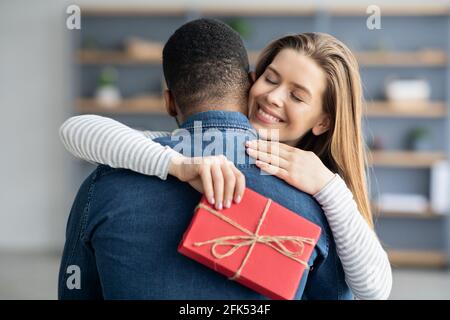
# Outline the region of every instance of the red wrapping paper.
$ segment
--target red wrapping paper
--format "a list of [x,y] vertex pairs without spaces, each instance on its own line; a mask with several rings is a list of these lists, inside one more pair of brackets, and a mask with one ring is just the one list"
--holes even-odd
[[[230,209],[216,210],[203,197],[188,228],[185,232],[178,248],[180,253],[248,287],[257,292],[272,299],[281,299],[290,300],[294,298],[307,263],[320,236],[321,228],[308,220],[255,192],[247,188],[240,204],[233,204]],[[243,237],[238,239],[222,238],[234,236]],[[224,217],[219,217],[211,212],[211,210]],[[297,243],[291,239],[303,239]],[[226,256],[218,258],[213,254]],[[290,241],[281,237],[290,237]],[[259,241],[254,239],[259,235]],[[235,274],[240,268],[240,274]]]

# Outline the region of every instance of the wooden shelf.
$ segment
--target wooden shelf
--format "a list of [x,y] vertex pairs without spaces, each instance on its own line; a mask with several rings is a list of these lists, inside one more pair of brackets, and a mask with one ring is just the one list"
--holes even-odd
[[145,58],[139,58],[128,55],[126,52],[120,51],[113,51],[89,50],[85,49],[79,51],[77,58],[79,63],[84,64],[162,64],[162,59],[161,55],[154,54],[156,56]]
[[77,111],[80,113],[94,113],[123,114],[133,114],[137,113],[142,114],[146,114],[167,115],[164,106],[164,102],[162,98],[158,97],[144,97],[138,98],[124,99],[119,105],[113,106],[107,106],[99,104],[95,99],[78,99],[76,103]]
[[[446,5],[414,5],[406,6],[384,5],[380,5],[381,13],[384,16],[436,16],[445,15],[449,14],[449,7]],[[332,7],[329,11],[331,15],[338,16],[365,16],[369,15],[366,12],[368,6],[348,6],[340,6]]]
[[[447,63],[447,56],[445,52],[427,52],[422,52],[403,53],[387,52],[372,52],[356,53],[359,63],[365,66],[398,66],[402,67],[415,66],[445,66]],[[162,53],[157,53],[153,56],[145,58],[134,57],[129,55],[124,51],[102,50],[97,50],[83,49],[78,52],[77,57],[79,63],[86,64],[161,64],[162,60]],[[260,52],[254,50],[248,52],[250,64],[255,65]]]
[[186,8],[179,6],[122,6],[119,5],[115,6],[82,6],[81,9],[82,15],[91,16],[183,16],[187,13]]
[[435,163],[441,160],[445,160],[447,158],[443,152],[425,152],[403,151],[371,151],[369,158],[369,164],[374,166],[387,167],[393,167],[416,168],[426,168],[431,167]]
[[448,264],[447,257],[445,253],[440,251],[430,250],[388,250],[389,259],[393,267],[434,267],[439,268],[446,267]]
[[285,6],[275,5],[265,5],[251,6],[245,5],[241,6],[218,6],[216,5],[212,7],[205,6],[198,9],[198,10],[201,15],[212,16],[210,15],[219,16],[312,16],[317,12],[317,8],[312,6],[300,5]]
[[445,102],[426,102],[422,103],[410,104],[406,105],[406,107],[402,107],[397,104],[392,103],[387,101],[375,101],[371,102],[367,102],[365,115],[368,117],[403,118],[443,118],[447,116],[447,106]]
[[310,16],[314,15],[317,11],[316,7],[300,5],[294,6],[280,6],[274,5],[270,6],[264,5],[255,7],[247,5],[233,6],[207,6],[176,6],[168,7],[158,6],[154,7],[150,6],[86,6],[82,7],[82,13],[89,16],[155,16],[159,15],[176,16],[181,16],[186,15],[190,12],[195,12],[201,16]]
[[377,216],[375,212],[375,217],[386,218],[402,218],[423,219],[438,219],[443,218],[446,216],[444,215],[437,214],[430,211],[426,211],[422,213],[403,212],[391,211],[378,211],[380,212]]
[[410,67],[424,66],[437,67],[446,66],[448,60],[446,51],[436,50],[420,50],[422,51],[410,52],[367,51],[365,52],[356,52],[355,55],[360,65],[365,66],[387,66]]
[[[368,104],[366,115],[369,117],[402,117],[425,118],[438,118],[445,117],[447,113],[445,103],[430,103],[429,110],[411,110],[405,111],[392,109],[387,102],[373,102]],[[125,110],[129,109],[138,110],[153,110],[155,106],[163,106],[164,104],[162,98],[156,97],[144,102],[141,101],[139,107],[136,106],[137,101],[125,100],[117,110]],[[102,110],[106,108],[97,105],[99,104],[93,99],[79,99],[77,106],[82,109],[100,109]],[[108,108],[107,111],[113,110]]]
[[373,213],[375,218],[402,218],[425,219],[437,219],[446,217],[446,215],[436,213],[432,211],[430,206],[423,212],[418,213],[414,212],[402,211],[396,211],[382,210],[374,203],[372,203],[372,207]]
[[[144,58],[139,58],[128,55],[126,52],[122,51],[102,50],[97,50],[83,49],[78,51],[77,58],[78,63],[83,64],[119,64],[130,65],[137,64],[135,65],[150,64],[162,64],[162,55],[155,55],[154,57]],[[255,63],[259,54],[259,51],[249,51],[248,55],[251,64]]]

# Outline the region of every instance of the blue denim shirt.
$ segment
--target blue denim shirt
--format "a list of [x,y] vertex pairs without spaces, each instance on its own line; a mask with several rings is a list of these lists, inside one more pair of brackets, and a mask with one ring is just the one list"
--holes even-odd
[[[266,299],[265,297],[178,253],[177,247],[192,218],[194,209],[202,196],[187,184],[169,176],[166,181],[136,173],[125,169],[115,169],[101,165],[85,180],[78,193],[72,208],[66,231],[66,242],[60,268],[59,285],[59,298],[65,299]],[[207,152],[213,154],[226,154],[246,176],[246,186],[269,198],[322,227],[322,233],[309,261],[310,271],[305,271],[295,299],[351,299],[352,295],[344,279],[344,274],[326,218],[318,203],[311,197],[273,176],[263,175],[246,154],[243,141],[256,138],[255,132],[244,115],[236,112],[208,111],[193,115],[170,137],[156,139],[159,143],[179,149],[189,156],[198,156],[197,152]],[[80,288],[73,288],[75,282],[73,266],[80,267]],[[223,148],[209,149],[212,141]],[[206,135],[210,141],[201,141]]]

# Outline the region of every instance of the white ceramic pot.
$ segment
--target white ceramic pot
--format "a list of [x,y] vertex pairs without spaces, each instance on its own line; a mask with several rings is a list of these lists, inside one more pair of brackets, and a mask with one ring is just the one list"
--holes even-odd
[[119,90],[117,87],[110,85],[100,86],[96,91],[95,96],[98,104],[99,104],[105,107],[116,107],[120,104],[121,100],[121,95]]

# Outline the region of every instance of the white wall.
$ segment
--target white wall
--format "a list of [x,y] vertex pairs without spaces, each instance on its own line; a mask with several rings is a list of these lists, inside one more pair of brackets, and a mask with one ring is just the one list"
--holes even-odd
[[[58,127],[70,114],[72,106],[70,98],[72,83],[70,59],[70,32],[65,27],[65,9],[68,4],[89,5],[105,5],[112,4],[121,5],[146,4],[157,5],[159,1],[83,0],[66,2],[53,0],[30,1],[22,0],[0,0],[0,7],[0,136],[0,249],[60,249],[63,241],[65,223],[76,188],[73,184],[71,169],[73,159],[65,153],[58,139]],[[184,5],[193,6],[205,4],[210,5],[210,0],[185,1],[181,0],[161,0],[162,5]],[[394,1],[374,1],[344,0],[338,4],[369,4],[394,3]],[[228,0],[226,5],[251,4],[261,5],[262,0]],[[327,0],[311,0],[300,2],[304,4],[331,4],[336,5],[337,1]],[[277,0],[276,5],[285,4],[300,4],[299,0]],[[397,0],[396,4],[424,3],[423,1]],[[432,3],[448,3],[447,0],[437,0]],[[267,3],[274,5],[273,1]]]
[[67,158],[58,138],[58,127],[67,116],[69,109],[69,87],[68,46],[63,7],[55,1],[20,1],[0,1],[0,104],[1,108],[0,143],[1,148],[0,171],[0,248],[40,249],[60,247],[63,240],[64,226],[71,194],[68,198]]

